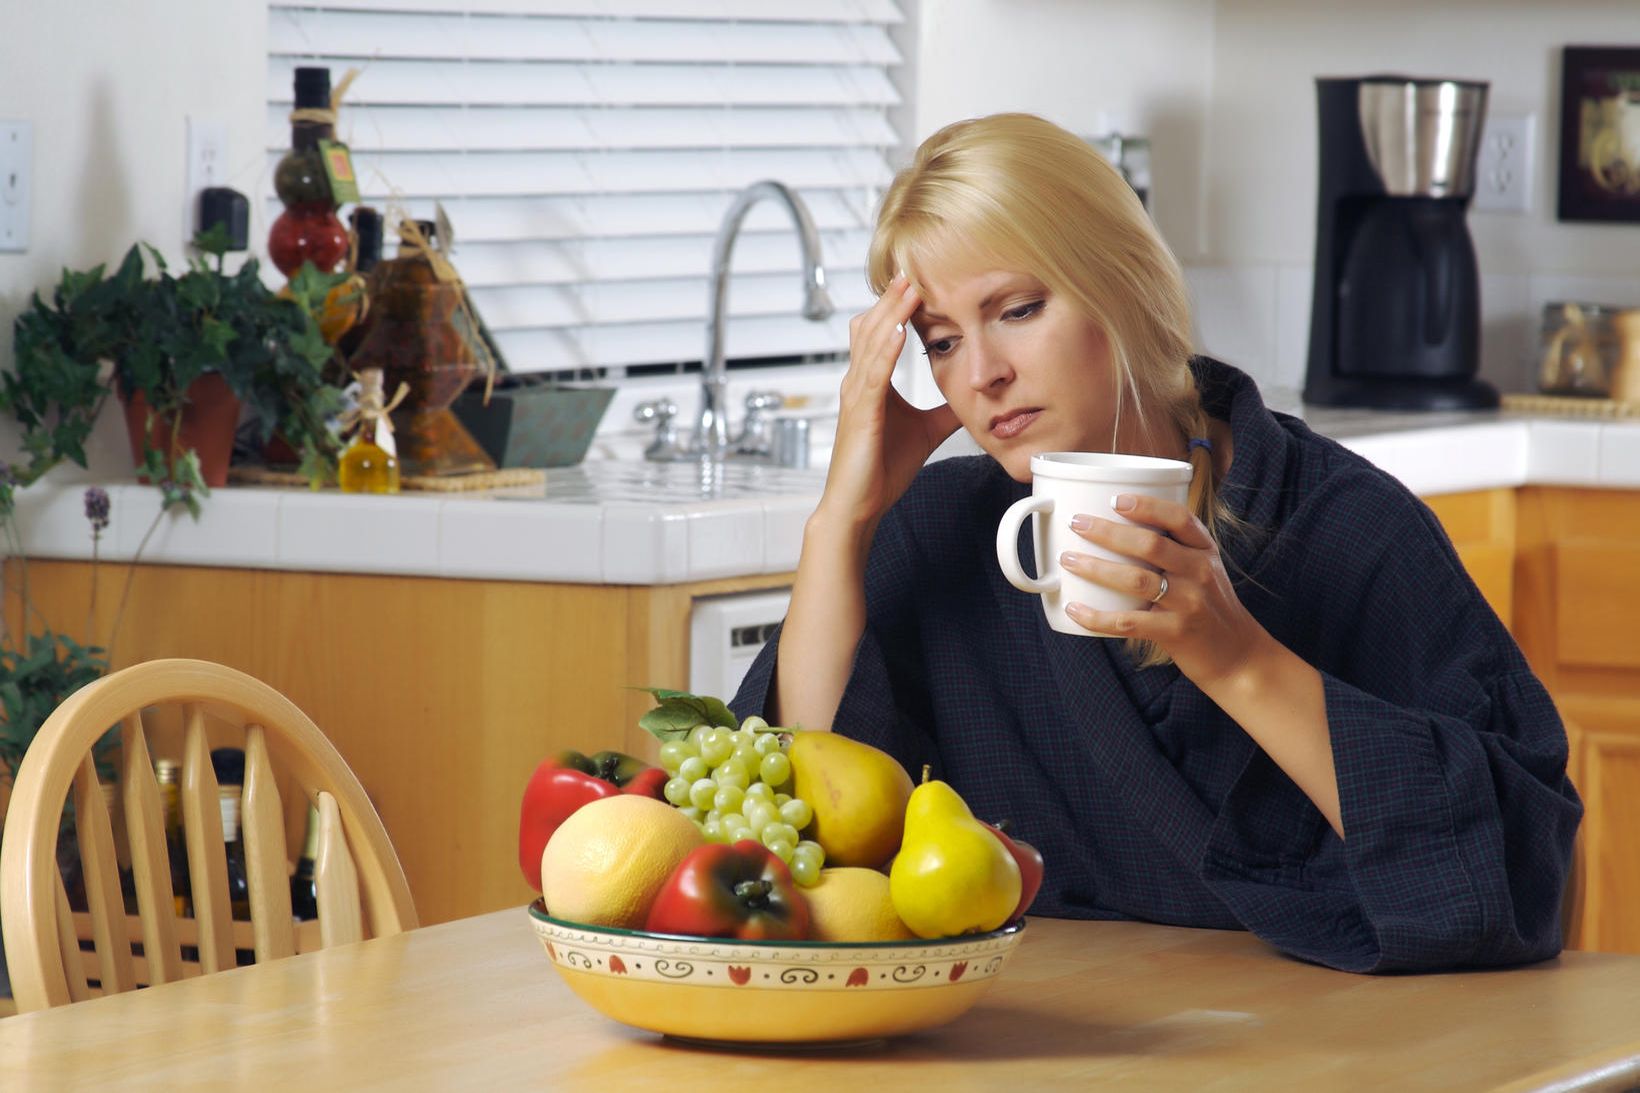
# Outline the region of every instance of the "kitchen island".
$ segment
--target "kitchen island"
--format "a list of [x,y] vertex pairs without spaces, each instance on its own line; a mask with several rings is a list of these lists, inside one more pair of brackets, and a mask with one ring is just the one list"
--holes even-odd
[[[651,703],[635,686],[687,687],[689,615],[697,599],[789,586],[804,523],[823,486],[823,472],[741,465],[703,478],[696,466],[607,461],[549,472],[543,487],[474,496],[359,497],[243,486],[215,491],[200,521],[164,516],[143,553],[114,655],[117,666],[160,656],[195,656],[227,663],[262,678],[296,700],[333,739],[372,795],[404,862],[423,922],[438,922],[518,903],[528,895],[513,850],[521,787],[538,760],[562,748],[651,750],[635,720]],[[1640,952],[1640,865],[1631,834],[1640,820],[1640,634],[1626,623],[1640,602],[1640,424],[1503,416],[1314,411],[1309,420],[1422,494],[1448,529],[1472,577],[1514,632],[1570,721],[1573,775],[1588,804],[1573,942]],[[158,506],[156,490],[131,483],[108,484],[113,514],[94,569],[79,484],[46,482],[18,498],[32,593],[48,619],[78,634],[97,574],[99,633],[108,632],[127,568]]]

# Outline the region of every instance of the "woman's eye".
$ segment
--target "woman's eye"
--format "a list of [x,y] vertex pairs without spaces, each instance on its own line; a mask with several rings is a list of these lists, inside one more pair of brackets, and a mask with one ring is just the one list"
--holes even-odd
[[948,355],[954,347],[954,340],[946,338],[926,343],[925,352],[928,356],[936,358]]
[[1043,301],[1036,300],[1008,310],[1003,313],[1003,319],[1010,321],[1016,321],[1028,318],[1040,311],[1043,306]]

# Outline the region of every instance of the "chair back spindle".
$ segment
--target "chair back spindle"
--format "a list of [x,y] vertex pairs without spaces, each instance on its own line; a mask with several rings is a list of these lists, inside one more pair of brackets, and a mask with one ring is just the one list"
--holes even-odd
[[122,783],[127,834],[142,930],[142,939],[148,984],[172,982],[183,978],[170,866],[161,801],[140,713],[135,711],[122,721]]
[[265,729],[258,724],[247,727],[241,825],[246,853],[246,866],[257,962],[296,954],[283,810],[267,748]]

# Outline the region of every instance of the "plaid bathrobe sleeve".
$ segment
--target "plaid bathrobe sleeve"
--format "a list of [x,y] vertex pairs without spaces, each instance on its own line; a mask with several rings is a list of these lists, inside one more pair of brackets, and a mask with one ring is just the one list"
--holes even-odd
[[1274,634],[1321,670],[1345,839],[1338,839],[1293,782],[1256,748],[1210,825],[1200,875],[1243,924],[1289,953],[1349,970],[1384,971],[1515,964],[1553,956],[1561,948],[1561,905],[1582,806],[1566,774],[1567,737],[1553,702],[1467,574],[1432,513],[1398,485],[1364,469],[1334,476],[1287,522],[1285,562],[1292,568],[1286,599],[1306,609],[1275,613]]

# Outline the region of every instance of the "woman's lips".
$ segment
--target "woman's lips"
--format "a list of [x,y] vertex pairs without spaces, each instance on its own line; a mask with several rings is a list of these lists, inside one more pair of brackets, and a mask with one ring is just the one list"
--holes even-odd
[[1017,436],[1028,428],[1039,416],[1042,411],[1039,408],[1015,412],[995,419],[991,426],[991,433],[1000,439],[1010,439]]

